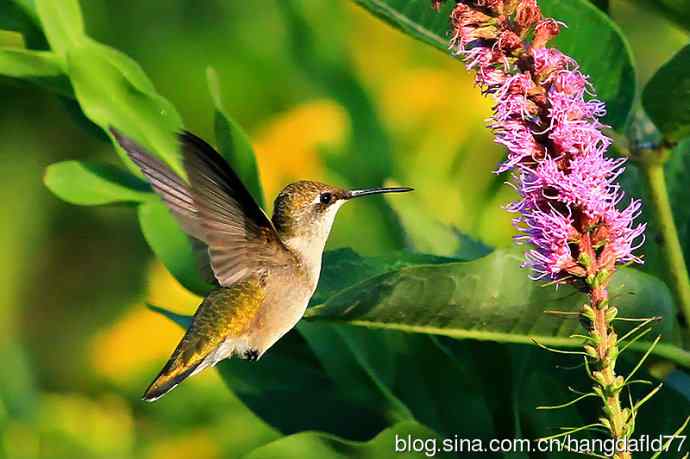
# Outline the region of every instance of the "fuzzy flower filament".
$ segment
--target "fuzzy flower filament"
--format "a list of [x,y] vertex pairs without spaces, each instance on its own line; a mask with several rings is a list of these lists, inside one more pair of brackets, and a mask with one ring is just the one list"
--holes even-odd
[[[575,60],[547,44],[560,33],[563,23],[543,16],[536,0],[457,0],[451,15],[450,48],[476,76],[476,86],[496,100],[489,123],[497,142],[507,149],[507,158],[498,167],[497,172],[513,171],[513,181],[521,199],[508,205],[508,210],[515,213],[514,224],[519,231],[517,241],[530,244],[523,266],[530,269],[532,278],[574,285],[590,295],[590,304],[584,306],[582,313],[591,334],[585,348],[596,368],[590,375],[604,402],[604,414],[599,422],[617,439],[630,434],[633,427],[630,410],[621,408],[618,395],[621,378],[615,375],[615,361],[618,352],[616,335],[611,326],[616,310],[608,305],[608,283],[618,264],[642,261],[633,253],[643,242],[645,225],[633,223],[640,211],[640,202],[626,199],[616,180],[623,171],[624,159],[612,159],[605,155],[612,141],[603,134],[602,118],[606,113],[605,103],[596,99],[589,78],[581,72]],[[443,0],[435,0],[432,5],[438,10]],[[616,457],[629,457],[627,452],[619,452]]]

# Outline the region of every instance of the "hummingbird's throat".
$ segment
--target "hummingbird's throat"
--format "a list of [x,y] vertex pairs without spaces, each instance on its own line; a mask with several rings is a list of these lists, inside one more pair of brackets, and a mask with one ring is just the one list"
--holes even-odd
[[315,290],[320,275],[322,255],[336,215],[339,209],[345,201],[339,201],[330,206],[325,212],[319,215],[310,223],[306,223],[299,225],[299,230],[293,234],[283,239],[284,244],[299,258],[309,277],[309,280]]

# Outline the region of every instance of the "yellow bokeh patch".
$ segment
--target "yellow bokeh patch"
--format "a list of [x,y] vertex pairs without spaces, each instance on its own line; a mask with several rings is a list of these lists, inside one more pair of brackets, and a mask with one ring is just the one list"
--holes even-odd
[[182,434],[178,434],[166,440],[161,441],[153,446],[146,457],[149,459],[214,459],[220,457],[220,452],[217,439],[213,438],[209,432],[205,430],[198,430]]
[[339,104],[329,100],[319,100],[300,105],[272,119],[256,136],[255,150],[262,181],[267,199],[270,202],[284,186],[293,181],[304,179],[318,179],[324,176],[318,151],[325,146],[336,148],[343,144],[346,137],[349,121],[347,115]]
[[132,373],[148,367],[154,362],[169,357],[183,334],[183,330],[177,325],[146,307],[146,302],[183,314],[192,314],[202,299],[183,288],[163,266],[160,262],[154,262],[150,270],[149,279],[149,290],[144,301],[134,303],[120,320],[110,327],[102,331],[91,339],[90,363],[97,373],[115,382],[121,382],[130,378]]

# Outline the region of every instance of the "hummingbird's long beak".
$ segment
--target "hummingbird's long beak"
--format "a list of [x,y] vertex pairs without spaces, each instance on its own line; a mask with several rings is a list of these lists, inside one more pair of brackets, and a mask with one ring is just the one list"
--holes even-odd
[[370,195],[386,193],[396,193],[413,191],[413,189],[408,187],[391,187],[387,188],[383,187],[377,188],[359,189],[348,191],[344,199],[350,199],[358,197],[366,196]]

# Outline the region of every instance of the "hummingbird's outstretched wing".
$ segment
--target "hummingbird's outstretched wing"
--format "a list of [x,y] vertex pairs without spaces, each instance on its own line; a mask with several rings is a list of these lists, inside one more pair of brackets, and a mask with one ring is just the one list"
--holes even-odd
[[242,338],[254,321],[264,300],[266,291],[264,282],[259,275],[252,275],[234,284],[230,287],[213,290],[204,300],[193,317],[192,323],[165,366],[144,393],[143,400],[154,401],[167,393],[188,377],[225,358],[235,355],[246,358],[251,357],[251,351]]
[[274,266],[285,266],[295,261],[293,255],[281,241],[270,219],[254,200],[239,178],[217,151],[200,138],[188,132],[184,132],[179,136],[182,147],[185,168],[191,185],[190,189],[209,251],[211,266],[218,282],[223,286],[229,286],[252,273],[259,273]]
[[109,128],[115,139],[140,169],[175,217],[182,228],[195,242],[195,250],[200,260],[200,268],[205,277],[227,287],[250,273],[278,264],[285,264],[291,262],[291,255],[281,242],[270,220],[253,199],[238,177],[221,156],[210,145],[187,131],[179,135],[184,157],[184,164],[190,183],[188,184],[161,161],[154,157],[144,148],[115,128]]
[[120,146],[125,150],[129,157],[140,169],[154,189],[174,215],[182,228],[188,235],[200,241],[205,242],[205,235],[202,231],[197,209],[187,185],[180,177],[161,161],[152,155],[143,147],[117,129],[111,127],[110,130]]
[[183,230],[191,238],[193,250],[197,258],[199,270],[206,281],[212,284],[217,284],[217,280],[211,268],[209,256],[205,239],[205,234],[202,229],[197,209],[187,183],[169,167],[151,154],[142,146],[112,126],[110,130],[120,146],[125,150],[129,157],[140,169],[154,189],[172,213]]

